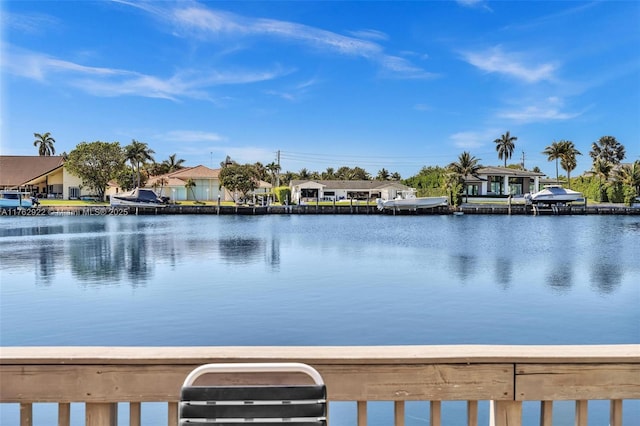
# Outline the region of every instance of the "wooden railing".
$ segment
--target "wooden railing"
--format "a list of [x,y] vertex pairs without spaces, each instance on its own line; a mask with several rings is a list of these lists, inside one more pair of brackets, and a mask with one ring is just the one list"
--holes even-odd
[[0,403],[20,403],[19,419],[14,422],[23,426],[32,425],[33,404],[43,402],[58,403],[58,425],[69,426],[71,403],[84,402],[86,426],[111,426],[116,424],[118,403],[129,402],[129,425],[141,425],[141,402],[167,402],[168,425],[176,426],[180,386],[188,373],[198,365],[213,362],[271,362],[294,361],[307,363],[318,369],[326,382],[329,401],[356,401],[357,426],[367,425],[368,401],[393,401],[395,426],[405,425],[405,402],[410,401],[429,401],[429,425],[443,425],[441,401],[467,401],[467,425],[478,425],[478,401],[493,401],[490,421],[499,426],[521,425],[523,401],[540,401],[539,422],[541,426],[551,426],[553,401],[575,401],[575,426],[586,426],[589,400],[609,400],[610,426],[623,425],[622,400],[640,400],[640,345],[610,345],[606,346],[386,346],[362,347],[0,347]]

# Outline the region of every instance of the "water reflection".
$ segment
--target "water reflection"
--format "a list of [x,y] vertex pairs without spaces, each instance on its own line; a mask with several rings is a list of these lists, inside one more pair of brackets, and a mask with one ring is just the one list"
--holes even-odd
[[451,256],[452,269],[459,279],[463,282],[467,281],[469,278],[473,276],[476,268],[477,257],[472,255],[464,254],[457,254]]
[[573,272],[569,263],[555,261],[549,268],[546,275],[546,284],[553,292],[560,294],[567,294],[573,285]]
[[596,262],[592,263],[591,272],[591,285],[596,291],[602,295],[609,295],[613,293],[621,286],[623,278],[623,272],[620,265],[606,263],[601,260]]
[[232,237],[219,239],[217,243],[219,248],[220,258],[226,262],[243,264],[256,262],[263,257],[266,251],[266,242],[262,239],[246,237]]

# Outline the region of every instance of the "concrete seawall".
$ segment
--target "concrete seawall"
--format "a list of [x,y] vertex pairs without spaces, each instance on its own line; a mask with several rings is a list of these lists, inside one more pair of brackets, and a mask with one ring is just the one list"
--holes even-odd
[[[391,210],[379,211],[375,205],[354,205],[339,206],[327,205],[255,206],[189,206],[173,205],[157,208],[116,207],[104,206],[47,206],[20,211],[15,211],[2,215],[21,216],[68,215],[93,216],[158,215],[227,215],[232,214],[243,215],[288,214],[355,214],[366,215],[370,214],[403,215],[444,215],[453,214],[455,210],[451,207],[443,206],[427,209],[395,211]],[[519,205],[483,205],[465,204],[458,208],[457,212],[466,214],[529,215],[640,215],[640,208],[616,205],[596,206],[558,206],[553,208],[535,209],[531,206]]]

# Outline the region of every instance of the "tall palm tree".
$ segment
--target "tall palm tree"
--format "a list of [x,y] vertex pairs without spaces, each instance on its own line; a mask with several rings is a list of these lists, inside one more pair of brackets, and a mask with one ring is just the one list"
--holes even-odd
[[589,154],[595,162],[599,158],[603,159],[606,161],[615,165],[619,164],[625,157],[625,147],[612,136],[603,136],[596,142],[592,143],[592,149]]
[[162,164],[165,168],[166,169],[166,173],[170,173],[180,169],[184,168],[183,163],[186,161],[183,159],[176,159],[177,154],[173,153],[175,154],[170,155],[168,159],[163,161]]
[[477,173],[480,168],[479,159],[469,153],[469,152],[465,151],[459,155],[457,162],[453,162],[448,165],[448,168],[457,176],[460,183],[464,185],[465,193],[468,202],[468,186],[464,184],[465,176],[477,176]]
[[196,184],[194,180],[190,178],[189,178],[185,184],[185,188],[187,192],[187,199],[189,191],[191,191],[192,195],[193,195],[194,201],[197,201],[194,188],[196,187]]
[[506,169],[507,163],[507,159],[510,159],[515,148],[515,142],[518,138],[514,136],[511,136],[509,131],[508,131],[499,138],[494,140],[496,144],[496,150],[498,153],[499,160],[504,158],[504,166]]
[[147,161],[154,161],[152,156],[155,152],[149,148],[147,143],[132,140],[132,143],[128,145],[124,148],[126,160],[130,161],[133,167],[136,172],[137,180],[137,187],[139,187],[141,182],[140,175],[140,166]]
[[383,168],[379,170],[377,175],[376,180],[385,181],[389,180],[390,179],[390,175],[389,171],[384,168]]
[[277,186],[278,182],[277,183],[278,179],[279,172],[281,168],[280,165],[275,162],[271,162],[266,165],[265,168],[271,178],[271,183],[273,186]]
[[624,185],[628,186],[633,190],[634,194],[632,198],[634,198],[640,194],[640,160],[636,160],[633,164],[625,164],[620,167],[617,172],[617,178]]
[[562,140],[558,143],[562,144],[562,152],[560,160],[560,164],[567,173],[568,186],[571,188],[571,178],[570,180],[571,171],[577,167],[577,163],[576,156],[583,154],[579,151],[578,151],[573,142],[568,140]]
[[606,183],[613,168],[613,165],[602,158],[597,158],[593,164],[593,169],[594,173],[598,176],[599,180],[598,190],[600,199],[597,201],[601,201],[604,199],[603,194],[603,178]]
[[55,154],[54,142],[55,144],[56,140],[52,137],[50,131],[42,134],[38,133],[34,133],[35,138],[33,145],[38,147],[39,156],[51,156]]
[[559,142],[553,141],[551,145],[547,146],[542,153],[548,156],[548,161],[552,161],[555,160],[556,164],[556,184],[559,184],[559,175],[558,162],[562,157],[566,146],[561,141]]

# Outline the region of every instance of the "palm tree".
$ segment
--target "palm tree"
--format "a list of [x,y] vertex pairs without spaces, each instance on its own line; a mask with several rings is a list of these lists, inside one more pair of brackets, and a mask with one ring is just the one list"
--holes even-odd
[[633,164],[623,164],[617,171],[617,178],[627,189],[625,189],[625,201],[628,205],[632,204],[634,199],[640,194],[640,160],[636,160]]
[[327,167],[326,171],[321,173],[323,174],[321,176],[323,180],[331,180],[335,179],[335,172],[334,168],[330,167]]
[[599,189],[598,187],[599,195],[598,193],[600,199],[597,201],[601,201],[604,199],[603,194],[603,187],[602,180],[607,181],[611,172],[613,165],[602,158],[597,158],[593,164],[593,169],[594,173],[598,176],[599,180]]
[[265,168],[268,173],[271,177],[271,183],[273,186],[277,186],[278,182],[278,178],[280,169],[281,169],[280,165],[274,162],[273,162],[266,164]]
[[464,185],[466,198],[468,202],[468,186],[463,184],[466,176],[477,176],[477,173],[480,168],[479,159],[469,153],[470,152],[465,151],[459,155],[457,162],[453,162],[448,165],[448,168],[457,176],[459,183]]
[[509,131],[508,131],[499,138],[494,140],[496,144],[496,150],[498,153],[499,160],[504,158],[504,166],[506,169],[507,163],[507,159],[510,159],[515,148],[515,142],[518,138],[514,136],[511,136]]
[[177,170],[184,168],[183,163],[186,161],[183,159],[176,159],[176,155],[175,153],[171,155],[170,155],[168,159],[169,160],[164,160],[162,164],[165,168],[166,169],[166,173],[170,173]]
[[571,171],[577,167],[577,163],[576,156],[583,154],[577,150],[573,142],[568,140],[563,140],[558,143],[562,144],[562,152],[560,160],[561,167],[567,172],[568,187],[571,188],[571,178],[570,180]]
[[384,168],[383,168],[379,170],[377,175],[376,180],[385,181],[389,180],[390,179],[390,175],[389,171]]
[[556,160],[556,184],[559,184],[559,175],[558,162],[562,157],[564,153],[565,145],[561,141],[559,142],[553,141],[551,145],[547,146],[542,153],[548,156],[548,161]]
[[193,195],[194,201],[197,201],[194,189],[196,186],[196,184],[194,180],[190,178],[186,181],[185,188],[187,192],[187,199],[189,191],[191,191],[192,195]]
[[38,147],[39,156],[51,156],[55,154],[55,149],[54,147],[55,139],[52,137],[50,132],[43,133],[45,134],[34,133],[35,138],[33,145]]
[[156,181],[156,185],[160,187],[160,196],[162,196],[164,187],[166,185],[169,183],[167,179],[165,177],[161,177]]
[[137,185],[139,188],[141,182],[140,177],[140,165],[148,161],[154,161],[152,156],[155,152],[149,148],[147,143],[132,140],[132,144],[125,146],[125,154],[126,160],[130,161],[133,167],[136,171],[137,181]]
[[592,143],[592,150],[590,151],[590,155],[594,161],[600,158],[615,165],[619,164],[625,157],[625,147],[617,141],[615,137],[611,136],[603,136],[596,142]]

